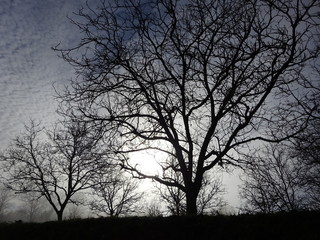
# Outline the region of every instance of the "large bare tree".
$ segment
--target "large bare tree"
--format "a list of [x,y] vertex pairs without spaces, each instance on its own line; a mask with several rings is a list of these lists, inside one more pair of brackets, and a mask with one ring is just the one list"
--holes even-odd
[[[237,0],[233,1],[215,0],[155,0],[145,1],[123,0],[102,3],[98,8],[83,7],[72,20],[83,34],[83,38],[70,49],[57,48],[63,58],[77,69],[79,77],[73,81],[71,89],[64,94],[64,99],[82,119],[104,122],[109,124],[119,131],[118,140],[122,142],[117,149],[118,154],[153,148],[177,159],[177,165],[167,165],[168,161],[162,162],[163,174],[146,174],[125,159],[122,166],[140,177],[150,178],[168,186],[176,187],[186,193],[186,214],[197,214],[197,198],[202,186],[204,174],[218,164],[239,164],[238,155],[242,147],[256,140],[278,141],[292,135],[304,126],[288,105],[285,112],[274,110],[292,100],[288,95],[286,99],[276,99],[278,93],[292,88],[297,80],[298,73],[309,60],[317,55],[319,51],[317,29],[319,25],[319,0],[287,0]],[[182,183],[175,180],[167,171],[182,175]],[[286,136],[279,133],[286,132]]]
[[45,198],[52,207],[57,215],[59,221],[63,219],[63,213],[68,203],[72,202],[74,194],[91,187],[91,181],[96,171],[102,167],[102,162],[105,156],[98,143],[100,138],[100,134],[92,130],[87,123],[81,123],[77,121],[71,121],[66,123],[57,125],[53,131],[46,131],[33,121],[30,126],[26,126],[26,132],[14,140],[11,146],[0,156],[7,171],[7,185],[19,193],[33,192]]

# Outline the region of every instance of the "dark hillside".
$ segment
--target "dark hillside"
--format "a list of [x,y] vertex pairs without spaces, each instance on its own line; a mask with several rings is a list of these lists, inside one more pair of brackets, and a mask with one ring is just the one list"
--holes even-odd
[[142,217],[116,218],[87,219],[75,221],[50,222],[39,224],[24,223],[4,224],[0,224],[0,233],[1,239],[47,239],[63,240],[80,239],[93,239],[97,240],[102,239],[135,239],[144,240],[161,239],[165,240],[172,239],[217,239],[221,240],[226,239],[238,240],[243,239],[279,239],[283,240],[288,239],[299,239],[303,240],[310,239],[320,239],[320,212],[298,212],[294,213],[282,213],[270,215],[255,215],[223,216],[175,217],[160,217],[156,218]]

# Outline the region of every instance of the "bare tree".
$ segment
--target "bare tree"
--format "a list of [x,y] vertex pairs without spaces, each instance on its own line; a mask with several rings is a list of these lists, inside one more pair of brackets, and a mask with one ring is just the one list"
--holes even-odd
[[9,189],[3,186],[1,186],[0,191],[0,221],[1,223],[4,219],[4,217],[6,210],[8,210],[9,205],[10,201],[12,198],[12,196]]
[[32,222],[36,221],[37,218],[40,214],[43,207],[41,196],[37,193],[33,192],[27,192],[26,194],[25,192],[21,198],[21,199],[23,202],[24,209],[26,212],[27,217],[27,221]]
[[[277,94],[285,88],[293,91],[299,71],[319,52],[316,30],[319,26],[319,0],[278,1],[264,0],[209,1],[189,0],[185,1],[173,0],[160,0],[145,1],[123,0],[110,3],[104,2],[97,10],[89,7],[80,9],[73,21],[84,35],[77,45],[68,49],[55,48],[67,62],[75,66],[80,76],[72,82],[72,89],[62,96],[65,103],[71,106],[75,114],[84,119],[103,122],[117,129],[122,142],[117,150],[118,154],[150,149],[157,149],[177,159],[178,165],[163,165],[163,175],[149,175],[132,166],[125,158],[122,166],[140,177],[149,178],[171,187],[176,187],[186,194],[186,214],[197,214],[197,199],[202,186],[204,174],[218,164],[239,164],[239,154],[243,146],[257,140],[270,141],[279,141],[291,136],[303,128],[304,124],[287,103],[293,100],[288,93],[285,99],[276,99]],[[182,174],[183,182],[178,182],[165,172],[171,170],[178,175]],[[276,111],[280,105],[285,112]],[[280,135],[282,127],[287,135]]]
[[208,214],[216,211],[224,206],[225,206],[226,202],[224,201],[222,196],[225,192],[224,188],[222,184],[222,180],[217,173],[214,178],[209,176],[205,176],[203,180],[202,186],[203,186],[199,193],[198,200],[197,198],[198,213],[201,214]]
[[302,167],[298,168],[296,162],[296,158],[291,155],[288,147],[278,145],[276,146],[267,146],[264,151],[260,151],[259,155],[248,157],[248,166],[246,166],[244,179],[240,191],[240,196],[245,200],[245,204],[243,208],[246,211],[270,213],[280,211],[291,211],[306,208],[307,199],[304,190],[300,184],[300,180],[302,172]]
[[[186,194],[181,189],[171,186],[164,185],[164,187],[161,186],[157,187],[159,193],[161,198],[166,204],[170,214],[179,216],[187,214],[186,213]],[[174,175],[175,179],[178,183],[182,181],[182,177],[178,175]]]
[[146,213],[148,217],[159,217],[163,216],[163,212],[161,207],[161,203],[158,200],[152,199],[146,207]]
[[68,212],[67,219],[71,220],[80,219],[82,216],[81,209],[79,205],[75,204],[70,204],[68,210]]
[[104,159],[104,154],[98,144],[100,138],[98,133],[94,130],[86,123],[75,121],[68,122],[57,124],[53,131],[45,131],[32,121],[30,126],[26,126],[26,132],[22,135],[16,138],[11,146],[2,154],[1,158],[8,172],[8,185],[13,189],[19,193],[25,193],[32,192],[44,197],[52,207],[57,215],[59,221],[63,219],[63,213],[68,203],[72,201],[73,195],[78,192],[87,189],[91,186],[91,178],[102,165],[101,163]]
[[[221,179],[216,176],[215,178],[207,176],[204,177],[201,190],[200,191],[197,200],[197,206],[198,210],[197,214],[206,214],[218,209],[225,205],[225,202],[223,201],[222,194],[224,193],[224,189],[222,185]],[[162,189],[161,184],[158,188],[160,196],[166,204],[170,214],[179,216],[186,214],[186,195],[183,191],[178,188],[170,186],[166,186]],[[182,182],[182,177],[179,179],[174,179],[178,182]],[[180,178],[176,175],[172,175],[174,176]]]
[[[297,159],[296,168],[300,170],[300,176],[299,181],[300,185],[308,195],[309,201],[309,208],[320,208],[320,157],[320,118],[314,118],[309,122],[307,129],[303,133],[299,134],[297,138],[294,139],[293,152]],[[318,117],[320,116],[319,113],[318,111]],[[313,113],[314,115],[317,113]]]
[[125,176],[123,172],[114,165],[111,170],[110,168],[106,171],[100,171],[95,178],[93,182],[93,192],[92,197],[93,199],[90,204],[90,208],[99,215],[104,214],[112,217],[116,217],[136,213],[140,210],[139,203],[142,198],[142,193],[138,191],[138,183],[133,179],[129,178],[129,176]]
[[300,177],[300,184],[308,194],[310,208],[320,208],[320,131],[320,69],[319,64],[320,58],[314,60],[314,64],[308,69],[310,70],[302,75],[302,83],[305,90],[303,97],[299,99],[299,103],[302,107],[301,115],[305,115],[308,120],[308,125],[306,129],[295,137],[293,141],[293,153],[297,158],[297,167],[302,169]]

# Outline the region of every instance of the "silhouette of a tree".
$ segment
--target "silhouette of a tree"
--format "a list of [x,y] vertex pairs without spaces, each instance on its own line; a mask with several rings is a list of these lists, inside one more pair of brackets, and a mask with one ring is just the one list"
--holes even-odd
[[300,185],[308,195],[310,209],[315,208],[320,209],[320,158],[319,160],[320,152],[320,119],[310,122],[308,127],[306,131],[299,135],[299,137],[295,139],[294,144],[294,149],[293,151],[297,158],[296,168],[300,169],[301,174],[299,180]]
[[[73,81],[71,90],[64,93],[63,100],[73,108],[75,114],[84,119],[107,123],[119,131],[119,139],[122,143],[117,150],[118,154],[149,149],[157,149],[176,159],[177,165],[163,165],[163,175],[155,175],[147,174],[131,165],[127,159],[123,159],[123,167],[133,172],[137,177],[149,178],[171,187],[176,187],[186,194],[186,214],[197,214],[197,198],[202,186],[204,174],[218,164],[239,164],[239,155],[241,148],[256,140],[271,141],[279,141],[293,135],[305,126],[286,105],[293,99],[289,96],[285,99],[276,99],[277,94],[284,89],[293,91],[298,73],[310,59],[317,55],[319,50],[315,45],[318,41],[315,28],[319,27],[319,0],[302,1],[238,0],[234,1],[164,0],[139,1],[123,0],[110,3],[104,2],[97,10],[89,7],[80,9],[73,21],[83,34],[83,38],[74,47],[67,49],[56,48],[64,59],[75,67],[80,77]],[[169,170],[182,176],[183,181],[179,182],[165,173]],[[275,109],[280,106],[288,111],[276,113]],[[284,130],[279,132],[279,125]],[[279,134],[285,132],[285,136]]]
[[42,200],[43,200],[39,195],[38,193],[32,192],[27,192],[29,193],[24,193],[21,199],[23,202],[24,209],[26,212],[27,221],[32,222],[36,221],[41,212],[41,211],[43,208],[43,204]]
[[[166,203],[166,206],[169,211],[170,214],[179,216],[187,214],[186,213],[186,194],[181,189],[174,187],[170,186],[166,186],[166,184],[163,188],[161,185],[158,187],[158,191],[162,200]],[[178,183],[182,181],[182,177],[178,175],[174,175],[175,179]]]
[[143,196],[141,192],[138,192],[138,184],[135,180],[130,178],[123,173],[116,165],[112,166],[111,164],[112,168],[105,171],[99,171],[94,179],[92,188],[93,192],[92,197],[93,199],[90,204],[90,208],[99,215],[105,215],[109,216],[114,217],[129,215],[133,213],[137,213],[142,208],[138,205]]
[[26,132],[15,139],[12,145],[2,154],[1,158],[8,173],[7,183],[11,188],[20,193],[34,192],[45,198],[52,207],[57,215],[59,221],[63,219],[63,213],[68,203],[73,202],[72,197],[78,192],[87,189],[91,187],[91,180],[96,171],[101,168],[104,155],[98,143],[100,138],[98,133],[90,128],[89,124],[76,121],[71,121],[58,124],[53,131],[46,131],[32,120],[30,126],[26,126]]
[[243,183],[240,190],[240,195],[245,201],[243,208],[244,211],[270,213],[282,211],[292,211],[306,208],[307,198],[304,190],[301,186],[300,180],[303,173],[301,164],[297,165],[296,158],[291,154],[290,150],[287,146],[277,145],[273,145],[269,146],[266,146],[264,150],[259,151],[258,155],[247,157],[248,164],[245,168]]
[[0,191],[0,221],[1,223],[4,219],[5,213],[7,209],[8,211],[9,204],[12,197],[10,190],[1,184]]
[[304,187],[305,190],[308,194],[310,201],[310,208],[320,208],[320,161],[319,157],[320,151],[320,121],[314,121],[309,125],[308,129],[298,136],[300,137],[295,140],[295,147],[294,152],[296,155],[299,163],[298,167],[302,168],[302,172],[300,176],[300,185]]
[[[199,193],[197,200],[198,214],[203,214],[210,213],[225,205],[222,196],[224,192],[224,189],[222,185],[221,178],[218,178],[218,174],[215,178],[209,176],[205,176],[203,180],[202,187]],[[166,186],[162,187],[161,184],[158,188],[160,196],[164,202],[168,210],[169,214],[180,216],[186,214],[186,195],[183,191],[178,188],[170,186]],[[174,176],[176,181],[182,183],[183,179],[181,175],[173,174],[171,175]]]
[[300,179],[300,183],[308,194],[310,201],[310,208],[320,208],[320,133],[320,67],[318,66],[320,59],[316,59],[314,67],[308,73],[313,75],[310,77],[303,77],[303,83],[307,92],[299,102],[299,103],[304,108],[301,114],[308,118],[308,125],[306,129],[298,135],[293,141],[293,153],[297,158],[298,164],[297,162],[298,167],[303,169]]

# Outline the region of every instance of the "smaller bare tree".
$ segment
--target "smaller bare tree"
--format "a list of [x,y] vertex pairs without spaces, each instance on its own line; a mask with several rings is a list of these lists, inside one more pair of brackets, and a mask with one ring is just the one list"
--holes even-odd
[[38,217],[43,209],[44,207],[43,208],[42,196],[37,193],[33,192],[27,192],[21,196],[21,199],[23,203],[26,213],[27,217],[27,221],[31,222],[35,222]]
[[146,209],[145,207],[146,213],[146,215],[149,217],[159,217],[163,216],[164,213],[162,209],[161,203],[160,203],[158,198],[156,199],[154,198],[148,201],[150,202],[146,204]]
[[[170,186],[166,186],[158,185],[156,187],[161,198],[166,204],[169,214],[178,216],[187,214],[186,213],[186,195],[181,189],[174,187]],[[179,175],[174,175],[176,181],[178,182],[182,181],[182,177]]]
[[96,171],[101,167],[104,160],[104,152],[99,144],[100,136],[100,132],[95,129],[87,123],[78,121],[71,120],[58,123],[52,131],[46,131],[33,121],[30,126],[26,126],[26,133],[16,138],[11,147],[2,154],[1,158],[8,173],[8,185],[18,193],[34,192],[45,198],[52,207],[56,213],[59,221],[63,219],[63,213],[68,203],[73,202],[73,197],[75,193],[87,189],[91,187],[91,180]]
[[198,204],[199,214],[208,214],[218,210],[219,209],[225,206],[226,203],[223,198],[223,194],[225,193],[225,190],[222,183],[222,179],[219,177],[214,178],[214,177],[206,175],[203,180],[203,187],[200,192],[197,200]]
[[247,157],[248,164],[245,169],[245,173],[243,179],[243,184],[240,188],[240,195],[245,201],[244,205],[242,210],[249,212],[260,212],[269,213],[281,211],[289,211],[301,209],[305,207],[305,198],[303,195],[303,190],[300,186],[299,180],[301,174],[300,169],[296,167],[295,160],[290,154],[290,152],[287,147],[278,144],[268,146],[256,156]]
[[4,216],[7,209],[8,211],[10,201],[12,197],[12,196],[9,189],[4,186],[1,186],[0,191],[0,221],[1,223],[4,219]]
[[68,212],[67,219],[71,220],[80,219],[82,215],[80,206],[76,204],[70,204],[68,210]]
[[[224,193],[224,189],[222,186],[222,182],[220,178],[214,178],[207,175],[203,179],[203,187],[200,191],[198,196],[197,201],[198,214],[203,215],[201,214],[206,214],[211,212],[215,209],[221,208],[226,203],[223,201],[222,194]],[[157,188],[161,197],[166,204],[169,212],[169,214],[180,216],[186,214],[186,195],[183,191],[178,188],[170,186],[166,186],[163,188],[160,184]],[[182,178],[175,174],[173,176],[177,182],[182,181]]]
[[117,217],[123,215],[127,215],[138,212],[140,208],[138,204],[142,198],[142,193],[138,192],[138,182],[134,179],[132,179],[127,176],[115,165],[111,165],[107,171],[104,170],[97,172],[95,179],[93,180],[92,195],[93,199],[90,204],[90,208],[99,215],[102,214],[113,217]]
[[318,209],[320,208],[320,150],[320,116],[318,119],[314,119],[309,123],[308,128],[295,139],[294,144],[294,148],[293,152],[297,159],[297,164],[296,168],[300,169],[301,173],[299,179],[300,186],[304,188],[304,190],[308,196],[309,202],[309,208]]

